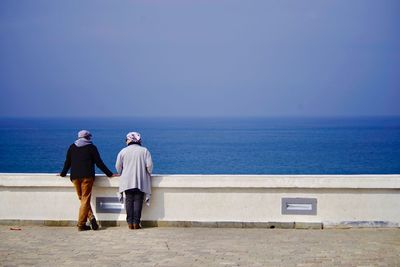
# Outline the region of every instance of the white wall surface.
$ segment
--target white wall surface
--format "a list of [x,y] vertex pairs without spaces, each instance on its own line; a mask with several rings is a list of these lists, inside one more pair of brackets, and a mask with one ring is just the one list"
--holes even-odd
[[[154,221],[234,222],[296,222],[321,223],[327,226],[334,226],[349,222],[353,223],[380,222],[392,226],[400,226],[400,175],[157,175],[152,177],[152,195],[150,207],[144,206],[142,219]],[[72,184],[68,178],[62,178],[53,174],[10,174],[2,173],[0,179],[0,220],[36,220],[77,221],[79,203]],[[96,180],[92,197],[92,206],[99,220],[104,221],[125,221],[125,213],[100,213],[95,210],[95,197],[118,197],[118,178],[110,178],[98,176]],[[317,198],[317,215],[281,215],[281,198]]]

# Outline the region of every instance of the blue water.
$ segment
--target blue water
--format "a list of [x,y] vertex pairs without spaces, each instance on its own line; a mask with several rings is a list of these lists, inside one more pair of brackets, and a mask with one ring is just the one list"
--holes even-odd
[[0,119],[0,172],[25,172],[58,173],[62,168],[67,148],[76,138],[77,131],[81,129],[91,130],[94,142],[107,166],[113,170],[117,153],[123,148],[126,132],[137,131],[142,134],[144,145],[151,151],[155,167],[154,172],[158,174],[400,174],[400,117],[374,118],[251,118],[245,119],[225,118],[179,119],[143,118],[129,119],[125,118],[87,119]]

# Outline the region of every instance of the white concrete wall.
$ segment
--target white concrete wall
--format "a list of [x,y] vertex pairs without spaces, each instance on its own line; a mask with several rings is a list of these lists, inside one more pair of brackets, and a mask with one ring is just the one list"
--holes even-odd
[[[144,207],[142,220],[159,221],[225,222],[295,222],[322,223],[325,227],[343,225],[350,223],[355,225],[400,226],[400,175],[155,175],[153,179],[151,207]],[[76,221],[79,204],[72,184],[69,179],[59,177],[54,174],[0,174],[0,220],[35,220]],[[317,215],[281,215],[281,201],[283,197],[304,197],[317,199]],[[96,207],[95,202],[96,197],[118,196],[118,178],[97,177],[92,198],[92,207]],[[95,211],[100,221],[125,221],[125,214],[99,213]]]

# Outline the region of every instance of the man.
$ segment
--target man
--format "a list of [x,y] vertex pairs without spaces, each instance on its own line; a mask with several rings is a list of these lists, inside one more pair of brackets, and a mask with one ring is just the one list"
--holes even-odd
[[[79,231],[84,231],[92,229],[96,231],[99,227],[90,205],[92,189],[95,177],[95,165],[103,171],[108,177],[112,177],[113,173],[109,170],[103,162],[96,147],[91,140],[92,136],[90,132],[82,129],[78,134],[78,139],[69,147],[63,169],[59,176],[65,177],[69,169],[71,168],[70,178],[76,190],[80,203],[78,222],[77,226]],[[85,224],[89,217],[91,228]]]

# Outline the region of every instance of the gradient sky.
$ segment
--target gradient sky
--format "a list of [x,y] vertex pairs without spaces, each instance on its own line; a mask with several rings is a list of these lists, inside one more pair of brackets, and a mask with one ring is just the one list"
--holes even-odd
[[400,115],[400,0],[282,1],[225,0],[171,1],[166,0],[120,1],[25,1],[1,0],[0,5],[0,116],[60,116],[64,117],[85,116],[329,116],[363,116]]

